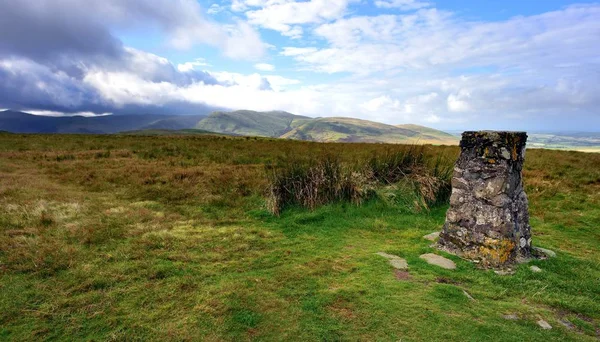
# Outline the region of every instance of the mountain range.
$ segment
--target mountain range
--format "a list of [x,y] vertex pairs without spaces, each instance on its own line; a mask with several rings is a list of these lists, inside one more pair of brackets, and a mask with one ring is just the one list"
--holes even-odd
[[416,143],[443,144],[458,144],[458,137],[441,131],[419,125],[389,125],[371,121],[342,117],[312,118],[281,111],[260,112],[244,110],[229,112],[214,112],[209,115],[153,115],[149,114],[127,115],[112,115],[92,117],[75,116],[69,117],[57,117],[34,115],[17,111],[7,110],[0,113],[0,130],[16,133],[67,133],[90,134],[108,134],[125,132],[129,134],[205,134],[209,132],[232,135],[254,136],[328,142]]

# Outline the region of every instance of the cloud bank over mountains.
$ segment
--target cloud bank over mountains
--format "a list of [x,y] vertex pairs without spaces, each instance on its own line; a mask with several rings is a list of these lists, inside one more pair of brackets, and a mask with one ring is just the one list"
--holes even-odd
[[[209,5],[193,0],[115,0],[93,1],[71,0],[0,0],[0,108],[61,112],[194,114],[216,109],[284,110],[310,116],[348,116],[391,123],[425,123],[439,127],[503,127],[516,122],[525,127],[545,121],[547,126],[567,124],[583,126],[600,122],[600,4],[572,5],[536,15],[511,17],[503,20],[474,20],[437,7],[433,1],[399,0],[354,1],[350,0],[233,0]],[[183,62],[176,62],[144,50],[143,45],[129,46],[124,43],[123,34],[160,42],[169,55],[195,56]],[[208,60],[207,48],[218,51],[218,55]]]

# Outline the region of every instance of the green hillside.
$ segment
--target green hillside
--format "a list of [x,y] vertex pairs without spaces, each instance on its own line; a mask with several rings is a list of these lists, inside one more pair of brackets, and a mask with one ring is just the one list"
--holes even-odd
[[334,118],[321,118],[312,120],[298,127],[282,136],[284,138],[325,142],[403,142],[417,136],[417,132],[388,125],[364,120],[336,117]]
[[412,143],[435,144],[446,144],[453,145],[457,143],[456,138],[446,133],[422,126],[412,125],[406,125],[406,127],[395,126],[364,120],[349,118],[325,118],[315,119],[302,125],[282,136],[284,138],[324,142],[360,142],[383,143]]
[[282,135],[303,123],[311,119],[307,117],[292,114],[280,111],[264,112],[260,112],[245,110],[230,112],[214,112],[208,117],[199,122],[196,126],[196,128],[209,131],[221,133],[231,133],[241,135],[245,135],[271,137],[278,137]]
[[438,130],[424,126],[413,124],[403,124],[401,125],[396,125],[396,127],[410,130],[415,131],[420,133],[424,139],[429,140],[434,140],[438,139],[453,144],[458,144],[459,138],[449,133]]
[[295,115],[285,112],[257,112],[244,110],[233,112],[216,112],[199,122],[196,128],[208,131],[231,134],[259,136],[323,142],[361,142],[384,143],[412,143],[457,145],[457,138],[447,133],[426,127],[415,125],[394,126],[370,121],[344,117],[322,118],[313,119],[308,117]]

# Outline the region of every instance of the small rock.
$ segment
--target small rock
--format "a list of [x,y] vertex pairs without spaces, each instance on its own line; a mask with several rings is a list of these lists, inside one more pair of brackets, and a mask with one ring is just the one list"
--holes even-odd
[[542,269],[536,266],[530,266],[530,270],[535,273],[543,272],[542,271]]
[[427,263],[441,267],[445,269],[456,269],[456,267],[455,263],[451,260],[441,256],[435,254],[429,253],[428,254],[424,254],[419,257],[427,262]]
[[404,270],[408,269],[408,265],[406,260],[402,258],[392,258],[394,259],[389,259],[389,263],[395,268],[399,270]]
[[517,320],[520,318],[515,314],[506,314],[508,315],[504,315],[503,318],[507,320]]
[[569,321],[565,319],[559,319],[559,322],[565,327],[571,330],[575,329],[576,328],[574,324],[573,324]]
[[501,276],[513,275],[515,272],[513,270],[507,269],[505,270],[495,270],[494,273]]
[[469,300],[474,301],[476,300],[469,294],[469,293],[464,290],[463,291],[464,294]]
[[390,265],[396,269],[401,270],[407,270],[408,268],[408,264],[406,260],[398,256],[390,254],[383,252],[378,252],[376,254],[385,258],[389,261]]
[[552,327],[549,323],[542,319],[541,319],[537,321],[537,323],[542,329],[547,330],[552,329]]
[[388,259],[397,258],[398,256],[390,254],[383,252],[377,252],[376,254],[380,256]]
[[532,247],[534,250],[546,256],[547,257],[553,258],[556,257],[556,253],[554,251],[547,249],[539,247]]
[[439,238],[440,232],[435,232],[428,234],[422,237],[430,241],[435,241]]

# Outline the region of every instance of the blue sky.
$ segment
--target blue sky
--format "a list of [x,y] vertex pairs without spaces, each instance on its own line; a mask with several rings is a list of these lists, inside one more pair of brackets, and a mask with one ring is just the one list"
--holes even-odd
[[109,0],[94,2],[79,0],[24,0],[0,4],[5,19],[0,24],[0,108],[12,108],[44,113],[166,113],[193,114],[225,109],[282,110],[310,116],[347,116],[394,124],[415,123],[443,129],[600,130],[600,4],[590,1],[546,0],[542,1],[370,0],[228,0],[213,2],[202,0]]

